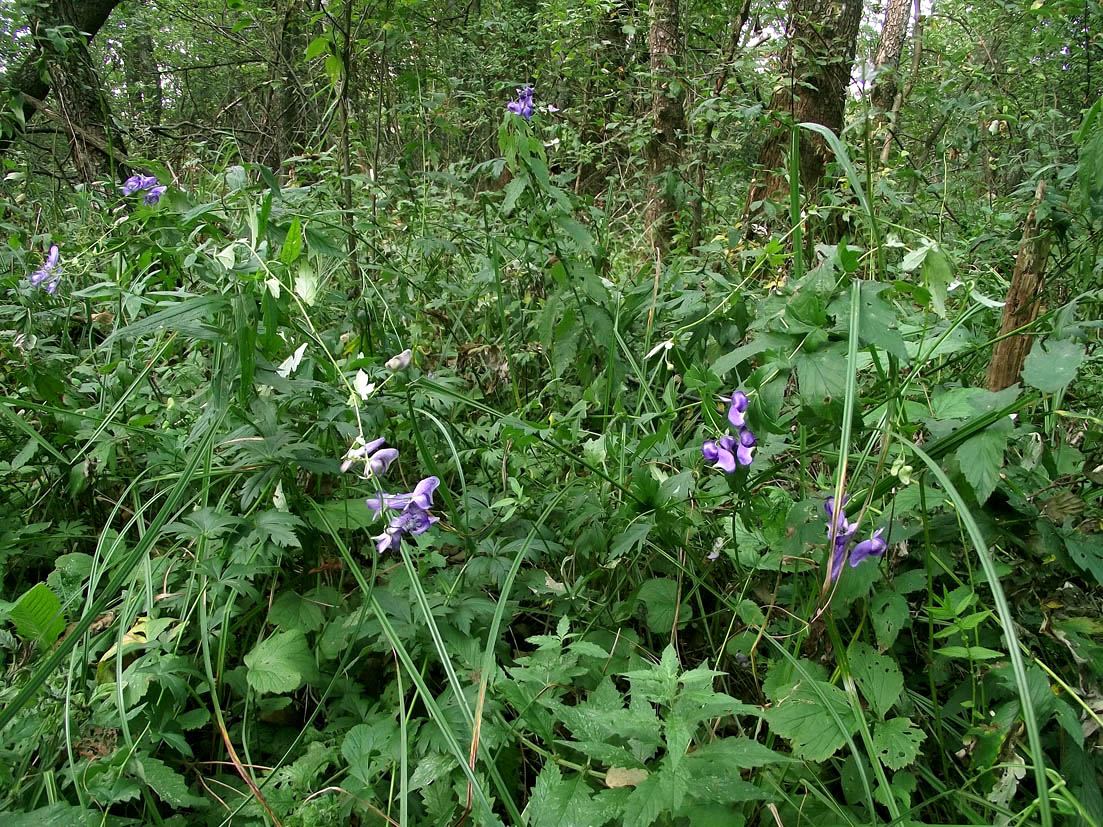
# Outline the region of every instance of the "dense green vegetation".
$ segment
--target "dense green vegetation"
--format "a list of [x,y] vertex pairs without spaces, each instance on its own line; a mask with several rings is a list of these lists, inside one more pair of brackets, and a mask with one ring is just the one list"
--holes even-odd
[[[862,825],[1097,825],[1103,823],[1103,313],[1103,10],[1097,1],[903,4],[902,50],[887,63],[879,3],[500,0],[468,3],[252,0],[87,2],[0,3],[5,79],[0,148],[0,824],[9,825]],[[836,95],[842,123],[802,113]]]

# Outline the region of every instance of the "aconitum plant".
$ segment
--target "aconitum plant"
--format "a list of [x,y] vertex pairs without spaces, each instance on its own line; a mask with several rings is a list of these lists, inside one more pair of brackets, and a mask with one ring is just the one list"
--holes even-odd
[[827,516],[827,529],[829,540],[834,537],[830,568],[830,579],[835,582],[841,572],[843,563],[849,559],[849,564],[853,569],[868,558],[882,556],[887,548],[887,542],[882,538],[883,528],[877,529],[869,539],[860,542],[849,552],[849,546],[858,526],[848,521],[843,510],[849,498],[844,496],[842,505],[836,510],[834,497],[828,497],[824,505]]
[[728,473],[736,471],[738,467],[749,467],[753,460],[752,452],[757,440],[753,432],[747,427],[745,413],[749,405],[749,399],[744,391],[738,390],[732,393],[729,402],[728,420],[737,431],[736,436],[724,435],[718,440],[706,440],[702,445],[702,454],[713,466]]
[[377,519],[384,510],[398,511],[396,515],[391,518],[383,533],[375,537],[378,552],[397,551],[403,537],[421,535],[440,519],[428,513],[433,504],[433,494],[439,484],[439,479],[433,475],[421,480],[411,493],[392,495],[387,494],[367,499],[367,504]]
[[32,286],[39,287],[49,294],[54,295],[60,283],[61,274],[59,268],[59,250],[57,245],[52,245],[50,249],[46,260],[41,268],[29,275],[29,280]]
[[165,185],[160,185],[156,176],[133,175],[126,180],[121,190],[123,196],[130,196],[145,191],[144,202],[151,206],[157,204],[167,189]]
[[517,99],[511,101],[506,105],[509,111],[522,117],[527,121],[531,120],[534,109],[533,101],[534,89],[532,86],[516,89]]

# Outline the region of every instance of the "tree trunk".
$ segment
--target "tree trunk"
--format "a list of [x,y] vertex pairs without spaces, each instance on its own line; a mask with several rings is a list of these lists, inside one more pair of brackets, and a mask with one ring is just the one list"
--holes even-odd
[[[1004,308],[999,336],[1004,336],[1035,321],[1039,314],[1041,294],[1044,284],[1044,273],[1051,242],[1050,232],[1038,228],[1037,209],[1044,195],[1045,181],[1039,181],[1035,195],[1035,202],[1024,223],[1023,234]],[[1031,347],[1031,336],[1015,335],[1000,339],[994,346],[986,378],[986,388],[991,391],[1000,391],[1018,382],[1024,361]]]
[[[112,133],[109,109],[87,51],[87,45],[121,0],[48,0],[30,23],[35,45],[32,53],[15,69],[5,76],[4,83],[10,94],[22,97],[22,123],[12,121],[12,131],[20,134],[39,109],[34,101],[44,101],[52,88],[56,90],[59,110],[72,125],[69,132],[78,171],[86,181],[111,168],[110,147],[122,148],[118,138]],[[64,54],[59,54],[48,39],[40,33],[46,28],[72,26],[79,34],[68,41],[68,48]],[[0,138],[0,156],[7,152],[15,138],[13,134]],[[42,71],[43,62],[50,68],[47,74]],[[123,174],[125,170],[118,168],[116,173]]]
[[889,125],[880,157],[880,162],[883,166],[888,162],[892,145],[899,130],[900,114],[904,103],[909,96],[920,69],[923,52],[923,23],[924,19],[920,12],[919,0],[914,0],[915,23],[913,33],[912,58],[911,67],[907,82],[904,87],[896,92],[893,99],[891,111],[888,118]]
[[651,0],[649,38],[652,91],[651,137],[645,148],[649,174],[648,197],[645,220],[649,245],[661,254],[668,248],[671,239],[677,177],[677,165],[680,160],[685,119],[681,86],[676,77],[680,64],[678,0]]
[[279,173],[284,160],[294,154],[295,145],[302,140],[306,103],[294,71],[296,55],[306,51],[300,9],[300,0],[289,0],[286,5],[276,4],[279,22],[269,74],[270,88],[268,103],[266,107],[266,139],[262,145],[258,159]]
[[882,30],[874,58],[874,68],[875,74],[871,96],[871,102],[874,108],[883,112],[889,111],[896,95],[897,85],[897,72],[902,51],[906,39],[909,16],[913,0],[888,0]]
[[[788,186],[782,167],[790,141],[790,123],[811,122],[821,124],[838,133],[842,129],[847,87],[851,76],[862,9],[862,0],[791,0],[786,46],[780,58],[786,78],[771,98],[771,109],[776,117],[784,114],[761,150],[759,163],[763,170],[752,184],[748,205],[776,199]],[[830,150],[819,136],[809,133],[801,135],[799,167],[802,184],[809,190],[815,189],[821,181]]]
[[131,111],[131,122],[136,125],[140,115],[143,126],[150,126],[152,130],[149,140],[151,154],[157,155],[157,133],[156,128],[160,126],[163,112],[163,93],[160,74],[153,54],[154,42],[148,29],[141,29],[124,41],[123,52],[127,97]]

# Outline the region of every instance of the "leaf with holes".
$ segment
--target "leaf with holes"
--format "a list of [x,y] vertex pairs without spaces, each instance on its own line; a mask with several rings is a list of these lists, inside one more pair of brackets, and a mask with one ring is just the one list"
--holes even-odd
[[873,648],[867,644],[858,641],[850,648],[849,655],[851,671],[863,695],[879,717],[883,717],[896,701],[903,690],[904,682],[902,673],[895,661],[886,656],[877,654]]
[[899,770],[913,762],[919,753],[919,747],[926,734],[914,727],[908,718],[896,717],[876,726],[873,736],[873,746],[879,759],[884,765],[893,770]]
[[908,617],[908,605],[904,595],[892,590],[882,590],[873,596],[870,607],[870,614],[879,647],[883,650],[890,648],[895,642],[900,631],[904,626]]
[[845,692],[832,684],[819,681],[801,681],[771,709],[766,709],[765,716],[774,732],[789,740],[795,754],[810,761],[824,761],[835,753],[857,729],[857,722]]

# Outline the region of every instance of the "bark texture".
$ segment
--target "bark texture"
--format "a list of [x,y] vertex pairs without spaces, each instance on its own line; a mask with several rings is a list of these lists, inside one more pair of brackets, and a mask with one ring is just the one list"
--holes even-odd
[[900,59],[907,34],[908,22],[913,0],[887,0],[884,22],[874,58],[875,77],[871,94],[871,104],[878,110],[886,112],[891,109],[897,88],[897,73]]
[[[787,28],[787,42],[780,59],[785,77],[772,96],[771,109],[776,118],[784,114],[761,150],[759,162],[764,171],[753,182],[748,204],[774,199],[789,186],[781,170],[790,141],[790,123],[811,122],[821,124],[838,133],[843,125],[846,88],[851,77],[863,0],[792,0]],[[830,150],[818,135],[804,132],[801,136],[799,166],[802,185],[811,190],[819,186]]]
[[649,245],[661,254],[669,247],[676,201],[677,167],[681,157],[685,118],[683,100],[684,93],[675,81],[680,64],[678,0],[651,0],[649,37],[652,96],[651,116],[652,120],[651,136],[645,148],[649,175],[648,200],[645,217]]
[[279,22],[272,48],[273,55],[269,73],[269,92],[264,129],[267,138],[262,144],[258,159],[278,172],[281,168],[284,160],[294,154],[296,147],[303,141],[305,114],[309,107],[295,71],[296,56],[305,52],[306,40],[299,0],[288,0],[288,2],[276,4]]
[[[4,84],[11,93],[22,95],[23,123],[30,122],[38,110],[37,102],[44,101],[52,89],[57,95],[57,109],[67,124],[75,164],[81,177],[88,181],[100,177],[111,168],[111,148],[122,146],[111,128],[110,113],[97,76],[88,54],[87,45],[122,0],[50,0],[41,6],[37,16],[29,22],[34,38],[34,50],[20,65],[6,75]],[[68,39],[68,47],[64,53],[57,52],[48,39],[38,34],[48,27],[72,27],[78,34]],[[0,155],[10,148],[15,135],[9,134],[0,139]],[[17,134],[22,131],[22,125],[12,121],[11,130]]]
[[[999,336],[1004,336],[1036,320],[1039,314],[1045,269],[1051,243],[1051,236],[1047,229],[1038,227],[1037,208],[1044,195],[1045,182],[1040,180],[1035,195],[1035,202],[1024,223],[1022,240],[1017,256],[1012,280],[1006,297]],[[1032,338],[1024,335],[1014,335],[1000,340],[994,347],[986,378],[986,387],[992,391],[1002,390],[1018,382],[1023,365],[1032,343]]]

